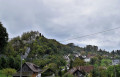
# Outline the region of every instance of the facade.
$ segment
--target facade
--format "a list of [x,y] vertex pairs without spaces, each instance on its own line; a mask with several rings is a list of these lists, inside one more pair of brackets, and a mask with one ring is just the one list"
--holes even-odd
[[41,74],[41,77],[55,77],[55,71],[54,71],[49,68],[47,68],[43,70]]
[[68,73],[72,74],[73,75],[75,76],[73,77],[85,77],[85,74],[89,73],[95,68],[92,66],[78,66],[80,67],[75,67],[69,70]]
[[[32,63],[27,62],[23,64],[22,67],[22,77],[41,77],[41,72],[40,68],[36,65]],[[17,73],[12,76],[14,77],[20,77],[20,73],[21,69],[20,70],[19,69]]]
[[116,65],[120,64],[120,60],[118,59],[114,59],[116,60],[112,60],[112,65]]
[[90,62],[91,59],[89,58],[85,58],[84,61],[86,62]]
[[84,77],[85,76],[84,72],[81,71],[77,69],[73,74],[75,77]]

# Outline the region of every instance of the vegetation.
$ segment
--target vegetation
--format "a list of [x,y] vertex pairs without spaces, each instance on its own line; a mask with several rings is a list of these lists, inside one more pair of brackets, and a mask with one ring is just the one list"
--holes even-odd
[[63,77],[75,77],[71,74],[69,73],[65,73],[67,74],[63,75]]
[[86,63],[82,60],[78,58],[76,58],[73,63],[73,67],[82,66],[86,65],[84,64]]
[[0,71],[1,75],[5,76],[6,74],[7,77],[11,76],[16,73],[16,70],[15,69],[8,68],[1,70],[1,73]]
[[[6,76],[10,76],[17,71],[14,70],[18,70],[20,67],[20,57],[21,53],[23,56],[26,52],[27,48],[30,48],[30,52],[28,54],[27,58],[24,59],[23,63],[26,62],[30,62],[34,63],[39,66],[40,66],[41,69],[51,69],[54,73],[55,71],[55,75],[61,77],[73,77],[73,75],[69,74],[67,68],[67,64],[71,65],[70,66],[70,69],[74,67],[88,65],[93,65],[95,68],[92,72],[88,74],[88,77],[115,77],[115,75],[118,77],[120,74],[120,67],[119,65],[115,66],[115,67],[111,65],[113,57],[113,56],[118,59],[120,59],[119,54],[120,56],[120,50],[115,50],[111,52],[111,53],[105,50],[100,49],[96,46],[88,45],[85,47],[81,47],[77,46],[72,43],[66,44],[62,44],[57,41],[53,39],[49,39],[37,31],[32,31],[23,33],[22,36],[18,36],[8,41],[8,35],[6,30],[2,25],[0,22],[0,40],[3,40],[1,41],[0,42],[0,71],[0,77],[4,77],[5,76],[4,74],[8,75]],[[83,56],[86,56],[91,58],[90,62],[85,63],[83,59],[79,58],[80,57],[76,58],[74,55],[74,53],[79,53]],[[64,57],[64,56],[68,55],[70,54],[69,59],[70,57],[70,62],[67,62]],[[114,73],[115,72],[117,73]]]
[[112,64],[112,60],[108,59],[102,59],[101,62],[101,66],[106,66],[107,67]]
[[0,23],[0,52],[1,54],[4,50],[4,48],[7,44],[8,38],[8,34],[5,27],[4,28],[1,22]]

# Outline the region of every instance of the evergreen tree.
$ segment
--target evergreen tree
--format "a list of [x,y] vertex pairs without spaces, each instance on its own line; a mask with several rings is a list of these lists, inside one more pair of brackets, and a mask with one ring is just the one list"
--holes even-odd
[[0,53],[2,53],[4,48],[7,44],[8,38],[8,34],[5,27],[4,28],[1,22],[0,23]]

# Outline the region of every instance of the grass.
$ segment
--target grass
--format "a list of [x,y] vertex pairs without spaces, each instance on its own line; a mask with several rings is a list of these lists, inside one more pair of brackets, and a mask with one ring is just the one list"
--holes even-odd
[[[5,74],[0,74],[0,77],[7,77]],[[12,77],[13,76],[8,76],[8,77]]]
[[[3,75],[0,69],[0,77],[6,77],[8,76],[4,74]],[[9,76],[7,77],[12,77],[13,76]]]
[[[0,77],[7,77],[5,74],[0,74]],[[12,77],[13,76],[8,76],[8,77]]]

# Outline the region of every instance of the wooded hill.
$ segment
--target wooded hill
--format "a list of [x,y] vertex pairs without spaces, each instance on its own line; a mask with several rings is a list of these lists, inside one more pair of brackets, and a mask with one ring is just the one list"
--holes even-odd
[[[33,62],[34,63],[40,66],[41,68],[50,63],[54,63],[58,65],[56,66],[65,66],[66,62],[63,57],[63,56],[68,54],[72,54],[76,52],[86,55],[90,53],[93,53],[94,51],[94,54],[101,55],[105,54],[110,55],[111,55],[110,53],[104,50],[99,49],[97,46],[88,45],[85,47],[84,48],[82,47],[77,46],[72,43],[67,44],[65,45],[60,43],[54,39],[49,39],[45,37],[43,36],[45,35],[43,35],[37,31],[29,31],[31,32],[26,32],[24,33],[20,36],[18,36],[10,40],[9,41],[5,51],[1,53],[3,53],[3,55],[9,56],[13,56],[11,57],[15,58],[21,55],[25,55],[25,61]],[[29,49],[31,50],[27,51],[29,47]]]

